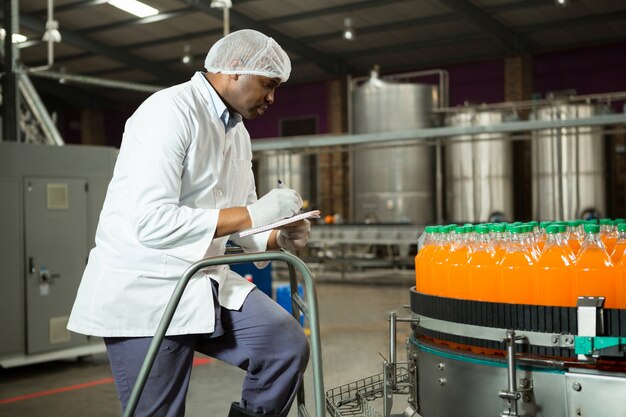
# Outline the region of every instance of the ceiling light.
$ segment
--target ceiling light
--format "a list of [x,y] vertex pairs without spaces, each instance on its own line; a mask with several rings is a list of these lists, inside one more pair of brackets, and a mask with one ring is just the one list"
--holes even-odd
[[42,40],[48,42],[46,41],[51,41],[56,43],[60,43],[62,38],[60,33],[58,29],[58,21],[54,20],[48,20],[46,23],[46,30],[43,36]]
[[210,7],[213,8],[231,8],[232,6],[232,0],[212,0],[210,4]]
[[570,0],[555,0],[555,2],[558,6],[565,7],[566,7],[570,5]]
[[181,60],[183,64],[189,65],[192,61],[191,50],[191,45],[187,44],[184,47],[184,54]]
[[132,14],[141,18],[156,15],[160,12],[156,9],[136,0],[110,0],[108,3],[113,6]]
[[[26,41],[27,37],[18,33],[14,33],[13,35],[12,33],[12,43],[22,43]],[[0,28],[0,37],[3,41],[4,40],[6,36],[6,32],[4,28]]]
[[347,40],[354,40],[356,35],[353,27],[352,26],[352,19],[348,17],[344,19],[344,27],[343,38]]

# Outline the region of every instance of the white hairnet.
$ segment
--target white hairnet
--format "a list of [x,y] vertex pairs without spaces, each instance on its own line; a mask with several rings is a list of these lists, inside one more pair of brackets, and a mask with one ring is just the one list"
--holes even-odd
[[280,78],[283,83],[288,80],[291,70],[291,63],[289,57],[274,39],[254,30],[245,29],[231,33],[218,41],[211,48],[205,60],[205,67],[208,72],[230,74],[247,74],[264,76],[270,78]]

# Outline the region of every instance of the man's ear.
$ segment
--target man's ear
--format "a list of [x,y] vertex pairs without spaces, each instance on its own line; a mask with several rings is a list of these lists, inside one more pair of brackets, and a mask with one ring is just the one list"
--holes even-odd
[[228,74],[229,78],[230,78],[235,81],[237,81],[239,77],[239,74]]

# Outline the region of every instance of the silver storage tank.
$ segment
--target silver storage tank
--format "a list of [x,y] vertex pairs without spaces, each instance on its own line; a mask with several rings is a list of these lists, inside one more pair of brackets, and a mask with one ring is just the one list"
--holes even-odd
[[276,180],[281,179],[287,187],[298,191],[306,205],[305,209],[309,208],[310,203],[317,201],[313,194],[316,188],[312,182],[317,178],[314,166],[315,157],[311,155],[305,155],[297,153],[281,152],[268,152],[260,154],[257,160],[257,166],[258,168],[256,182],[257,194],[259,198],[278,186]]
[[[403,223],[426,224],[435,222],[433,173],[434,169],[434,150],[431,146],[398,144],[391,143],[377,144],[374,148],[362,147],[354,152],[353,166],[354,202],[355,222]],[[433,96],[437,94],[433,86],[420,84],[388,82],[380,80],[374,71],[372,77],[353,92],[353,124],[355,133],[372,133],[396,131],[406,131],[429,127],[433,103]]]
[[[500,133],[482,133],[474,135],[463,135],[451,138],[445,145],[445,200],[447,220],[454,223],[513,220],[513,163],[512,144],[508,135]],[[503,112],[483,110],[468,107],[446,116],[446,125],[454,127],[488,126],[502,123],[507,115]]]
[[[584,127],[549,129],[537,131],[533,134],[531,155],[532,161],[533,218],[541,220],[568,220],[582,217],[587,211],[597,211],[600,216],[605,214],[605,178],[604,137],[600,128]],[[576,118],[588,118],[606,110],[602,107],[586,104],[557,103],[534,111],[533,118],[537,120],[564,120]]]

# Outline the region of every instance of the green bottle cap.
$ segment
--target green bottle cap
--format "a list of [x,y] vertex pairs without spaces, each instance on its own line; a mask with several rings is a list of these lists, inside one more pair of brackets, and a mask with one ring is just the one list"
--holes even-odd
[[490,231],[494,233],[504,233],[506,230],[506,225],[501,223],[497,223],[499,224],[492,224],[490,227]]
[[618,232],[626,232],[626,223],[619,223],[617,227],[618,228]]
[[614,222],[610,219],[608,218],[604,218],[600,220],[600,225],[612,225],[613,223]]
[[562,226],[556,225],[550,225],[546,227],[546,233],[549,234],[556,234],[560,232],[560,227]]
[[479,225],[478,224],[475,228],[475,232],[478,234],[488,234],[489,232],[489,227],[483,224]]
[[599,225],[595,224],[585,224],[584,227],[584,232],[586,233],[590,233],[595,234],[599,233],[600,229]]

